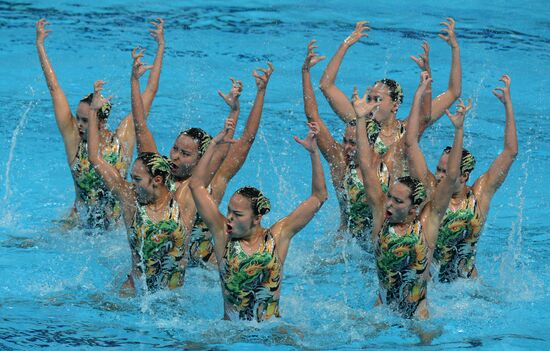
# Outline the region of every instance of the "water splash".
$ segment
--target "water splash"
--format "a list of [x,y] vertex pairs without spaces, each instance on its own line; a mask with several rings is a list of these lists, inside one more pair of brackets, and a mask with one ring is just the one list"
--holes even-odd
[[11,165],[13,161],[14,153],[15,148],[17,143],[17,139],[21,131],[24,127],[28,118],[29,112],[34,109],[37,104],[36,100],[32,99],[35,95],[34,90],[30,85],[29,89],[31,93],[31,99],[27,104],[25,110],[21,116],[17,125],[12,134],[8,159],[6,166],[5,177],[5,194],[3,200],[5,204],[11,195],[10,186],[10,175]]
[[[501,257],[500,268],[500,279],[499,286],[508,292],[507,297],[511,300],[516,301],[519,299],[531,300],[535,298],[537,294],[535,286],[543,286],[543,282],[534,274],[528,270],[524,261],[523,248],[523,228],[525,204],[525,197],[524,190],[528,183],[529,174],[528,167],[531,157],[532,152],[531,145],[531,138],[529,138],[526,144],[525,160],[521,165],[521,169],[523,173],[522,181],[517,191],[515,198],[518,199],[517,211],[517,220],[513,222],[507,240],[507,248]],[[515,287],[511,290],[509,287]]]

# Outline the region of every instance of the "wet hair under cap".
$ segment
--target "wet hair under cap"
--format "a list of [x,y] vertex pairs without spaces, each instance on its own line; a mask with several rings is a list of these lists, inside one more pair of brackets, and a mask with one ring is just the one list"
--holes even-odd
[[254,215],[264,215],[270,212],[270,202],[268,198],[258,189],[254,187],[246,186],[238,189],[235,193],[245,197],[250,200]]
[[[107,120],[110,114],[111,109],[112,105],[109,101],[106,101],[102,106],[100,110],[97,113],[97,117],[102,120]],[[89,105],[91,105],[93,98],[93,93],[90,93],[90,94],[86,96],[80,100],[80,103],[85,103]]]
[[389,88],[390,93],[389,94],[392,101],[402,103],[404,97],[403,90],[401,86],[397,81],[390,79],[381,79],[383,80],[376,81],[375,84],[380,83],[384,84],[385,85]]
[[[368,140],[371,145],[375,143],[379,135],[381,128],[379,122],[373,119],[367,118],[366,121],[366,126],[367,136]],[[349,127],[350,126],[356,126],[357,124],[356,120],[354,119],[348,122]]]
[[[461,161],[460,166],[460,171],[462,176],[466,172],[467,172],[471,173],[475,167],[476,161],[474,157],[468,150],[463,148],[462,151]],[[452,149],[452,147],[451,146],[447,146],[443,151],[445,154],[449,154]]]
[[209,134],[200,128],[189,128],[188,130],[182,131],[178,137],[182,135],[188,136],[194,140],[198,145],[199,156],[202,157],[206,151],[209,145],[212,138]]
[[168,158],[157,153],[151,152],[143,152],[138,155],[137,160],[141,160],[144,164],[148,172],[152,177],[161,176],[167,186],[171,180],[171,168],[172,162]]
[[425,188],[423,184],[419,179],[409,176],[406,176],[397,178],[397,182],[401,183],[407,186],[411,191],[409,196],[413,205],[420,205],[426,198],[426,192]]

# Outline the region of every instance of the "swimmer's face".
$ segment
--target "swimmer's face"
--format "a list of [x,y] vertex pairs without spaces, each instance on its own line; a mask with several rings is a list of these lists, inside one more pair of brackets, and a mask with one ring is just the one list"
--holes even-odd
[[382,123],[388,119],[392,114],[392,113],[396,113],[399,106],[399,102],[393,102],[389,94],[390,90],[386,85],[381,83],[377,83],[370,91],[367,97],[367,102],[373,101],[376,102],[381,102],[377,110],[375,110],[374,117],[375,120]]
[[387,196],[386,207],[386,219],[392,224],[404,222],[407,216],[415,214],[417,206],[413,205],[410,197],[411,193],[411,189],[404,184],[397,182],[390,186]]
[[245,238],[249,236],[253,233],[252,229],[261,222],[261,215],[254,215],[250,199],[239,194],[234,194],[231,198],[228,205],[227,218],[226,232],[231,238],[236,239]]
[[135,161],[131,171],[132,186],[135,190],[138,203],[144,205],[152,202],[154,199],[155,188],[159,186],[159,183],[162,183],[162,177],[158,176],[154,177],[151,176],[142,160],[139,159]]
[[170,158],[173,163],[172,174],[177,178],[186,178],[190,176],[192,171],[197,164],[200,158],[197,142],[192,138],[186,135],[180,135],[176,140],[170,152]]
[[[435,176],[438,185],[446,176],[448,159],[449,159],[449,153],[443,152],[442,156],[441,156],[437,166]],[[465,172],[459,177],[458,177],[456,182],[453,186],[453,192],[459,190],[467,181],[469,176],[469,172]]]
[[346,163],[350,163],[351,161],[355,159],[357,151],[356,138],[356,127],[354,126],[348,125],[345,132],[343,139],[343,144],[346,159]]
[[82,102],[80,102],[76,111],[76,120],[79,134],[81,139],[85,141],[87,141],[88,128],[89,118],[90,105],[86,103]]

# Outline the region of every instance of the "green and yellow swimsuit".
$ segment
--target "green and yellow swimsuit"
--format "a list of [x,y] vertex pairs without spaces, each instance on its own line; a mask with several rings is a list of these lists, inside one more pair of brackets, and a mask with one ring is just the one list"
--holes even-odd
[[[366,232],[372,228],[373,215],[366,201],[364,185],[358,175],[355,164],[353,162],[348,165],[344,180],[344,191],[342,195],[345,206],[344,211],[345,215],[348,220],[348,229],[353,237],[357,238],[366,243],[371,243],[370,234]],[[378,175],[384,194],[389,189],[390,177],[388,170],[385,164],[382,161],[378,170]]]
[[257,252],[249,256],[243,249],[239,240],[229,240],[226,247],[220,269],[220,275],[222,284],[223,294],[227,314],[230,319],[236,318],[259,321],[266,320],[273,316],[279,317],[279,299],[282,274],[282,266],[276,252],[275,241],[268,228],[264,233],[264,239]]
[[388,305],[400,313],[406,318],[412,318],[418,306],[426,298],[428,257],[428,248],[423,237],[421,222],[417,220],[408,227],[404,235],[397,234],[392,226],[386,221],[381,229],[375,249],[376,261],[380,287],[379,297],[383,303]]
[[470,189],[457,210],[447,209],[439,229],[438,239],[433,257],[434,266],[438,272],[438,280],[442,282],[450,282],[455,280],[460,277],[465,278],[470,277],[475,267],[476,250],[481,230],[481,222],[477,207],[477,203],[473,193]]
[[162,220],[156,223],[151,220],[144,207],[138,204],[132,225],[129,240],[131,249],[138,258],[137,267],[140,272],[145,275],[146,284],[149,291],[155,291],[164,288],[173,289],[182,286],[185,273],[185,239],[184,230],[179,217],[179,206],[175,200],[171,199],[168,207]]
[[[121,214],[121,208],[119,203],[105,185],[103,180],[90,163],[89,161],[87,143],[81,140],[79,144],[75,160],[71,168],[71,172],[76,186],[77,198],[75,205],[79,217],[80,223],[86,227],[107,229],[117,222]],[[103,158],[117,169],[125,179],[128,168],[129,162],[123,159],[122,148],[118,139],[113,135],[106,145],[100,145]]]

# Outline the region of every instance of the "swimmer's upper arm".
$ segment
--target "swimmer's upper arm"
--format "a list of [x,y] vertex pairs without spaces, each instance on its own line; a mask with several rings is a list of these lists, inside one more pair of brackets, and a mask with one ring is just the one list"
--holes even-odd
[[289,215],[275,223],[272,227],[272,232],[277,235],[282,239],[289,240],[309,223],[313,217],[319,210],[323,203],[315,196],[311,196],[304,201],[293,211]]
[[226,219],[219,210],[218,205],[212,197],[205,186],[201,184],[200,180],[194,179],[192,177],[189,182],[189,186],[197,211],[208,227],[209,231],[213,234],[215,240],[214,243],[214,247],[217,258],[219,259],[223,256],[223,252],[227,239],[225,229]]

